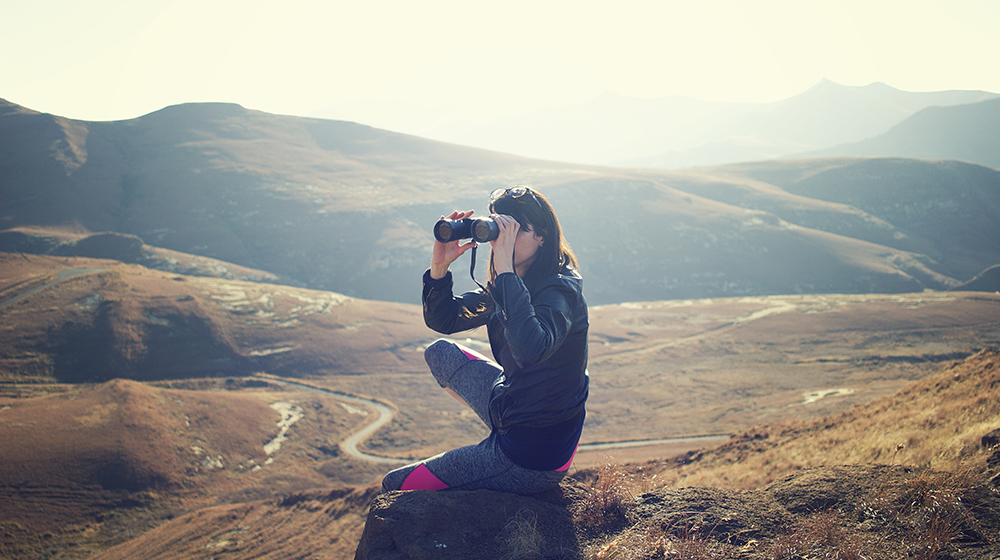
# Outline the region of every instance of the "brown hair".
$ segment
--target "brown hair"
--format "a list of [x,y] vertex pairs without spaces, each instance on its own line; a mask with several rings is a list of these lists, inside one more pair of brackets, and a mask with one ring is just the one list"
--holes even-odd
[[[578,261],[564,236],[558,219],[549,201],[539,192],[529,187],[520,186],[528,190],[524,195],[516,198],[506,194],[490,203],[490,213],[510,215],[524,228],[529,223],[534,232],[543,238],[543,242],[536,253],[536,257],[522,279],[529,292],[547,278],[569,269],[578,269]],[[490,264],[490,280],[494,281],[497,276],[491,253]]]

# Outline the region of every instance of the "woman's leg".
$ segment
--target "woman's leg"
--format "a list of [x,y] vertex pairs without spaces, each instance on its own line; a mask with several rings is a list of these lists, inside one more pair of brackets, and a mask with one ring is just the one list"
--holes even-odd
[[432,373],[439,385],[460,398],[477,414],[487,427],[492,428],[489,411],[489,402],[493,385],[503,368],[484,356],[470,349],[445,339],[439,339],[425,350],[424,355]]
[[491,436],[477,445],[458,448],[390,472],[383,479],[383,491],[402,490],[442,490],[446,489],[469,490],[484,489],[509,492],[525,495],[538,493],[556,487],[565,475],[567,471],[538,471],[520,467],[507,458],[496,443],[495,438]]
[[[486,489],[524,494],[533,494],[555,487],[565,475],[565,471],[536,471],[521,467],[509,460],[500,449],[493,434],[479,444],[451,450],[425,460],[402,467],[387,474],[383,480],[383,490],[429,490],[458,489],[467,490]],[[502,372],[502,368],[484,356],[448,340],[440,339],[425,349],[425,358],[435,378],[441,386],[457,395],[472,408],[486,425],[490,428],[489,401],[493,384]]]

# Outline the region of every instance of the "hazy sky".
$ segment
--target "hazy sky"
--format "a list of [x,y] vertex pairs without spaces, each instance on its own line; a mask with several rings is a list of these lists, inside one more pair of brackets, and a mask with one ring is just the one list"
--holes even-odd
[[87,121],[133,118],[175,103],[222,100],[273,113],[341,118],[401,131],[421,115],[481,122],[539,107],[581,103],[605,91],[641,98],[683,95],[705,100],[766,102],[798,94],[825,77],[845,85],[859,86],[878,81],[906,90],[980,89],[1000,93],[1000,0],[816,1],[572,1],[304,0],[263,1],[163,0],[0,0],[4,29],[0,39],[0,98],[38,110]]

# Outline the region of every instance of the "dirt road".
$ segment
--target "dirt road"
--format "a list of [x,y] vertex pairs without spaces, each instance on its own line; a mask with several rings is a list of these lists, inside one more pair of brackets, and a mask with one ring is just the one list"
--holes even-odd
[[0,303],[0,310],[26,298],[33,294],[65,280],[78,276],[102,271],[104,268],[77,268],[64,270],[59,272],[56,279],[13,296]]
[[[297,381],[266,376],[267,380],[324,394],[345,401],[367,407],[376,411],[377,419],[351,435],[342,442],[341,446],[345,453],[357,459],[384,464],[404,464],[413,460],[374,455],[360,451],[357,446],[392,420],[395,413],[391,407],[382,402],[315,386]],[[627,440],[579,444],[578,454],[584,454],[590,452],[606,452],[611,450],[647,447],[661,448],[683,444],[687,447],[699,447],[728,439],[730,436],[726,434],[710,434],[680,437],[639,440]]]

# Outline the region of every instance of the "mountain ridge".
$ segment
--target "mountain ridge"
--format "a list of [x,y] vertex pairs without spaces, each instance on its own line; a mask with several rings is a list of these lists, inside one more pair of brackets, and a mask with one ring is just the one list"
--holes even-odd
[[932,92],[908,92],[877,82],[864,86],[844,86],[825,78],[803,92],[778,101],[763,103],[707,102],[677,95],[654,99],[639,99],[606,92],[578,106],[543,109],[482,124],[456,123],[420,132],[424,135],[451,142],[550,160],[623,167],[681,168],[699,165],[716,165],[781,157],[858,141],[880,134],[927,106],[972,103],[999,96],[995,93],[973,90],[951,90]]
[[795,157],[881,156],[938,159],[954,159],[977,163],[995,168],[1000,167],[1000,99],[991,99],[972,104],[966,104],[949,107],[928,107],[914,114],[882,134],[856,143],[846,144],[819,151],[800,154]]
[[[588,297],[593,303],[827,291],[852,293],[944,289],[958,285],[1000,261],[1000,249],[983,240],[953,256],[962,239],[990,240],[1000,237],[996,219],[968,220],[969,200],[979,200],[981,209],[997,207],[999,172],[949,163],[900,160],[815,159],[677,171],[607,168],[535,160],[397,134],[354,123],[272,115],[230,104],[176,105],[133,120],[89,123],[12,108],[0,118],[0,196],[7,202],[0,229],[60,228],[134,235],[147,245],[224,261],[275,275],[288,283],[368,299],[417,302],[419,293],[412,287],[427,266],[430,250],[429,225],[453,209],[481,208],[493,188],[529,183],[550,197],[588,278]],[[814,175],[824,172],[841,178],[840,190],[871,189],[871,182],[852,172],[868,165],[914,209],[923,203],[938,208],[933,236],[911,231],[906,216],[885,205],[864,207],[785,192],[759,170],[782,167]],[[928,191],[931,198],[919,201],[909,185],[920,181],[909,169],[920,165],[953,191]],[[458,275],[459,290],[472,286],[463,275]]]

